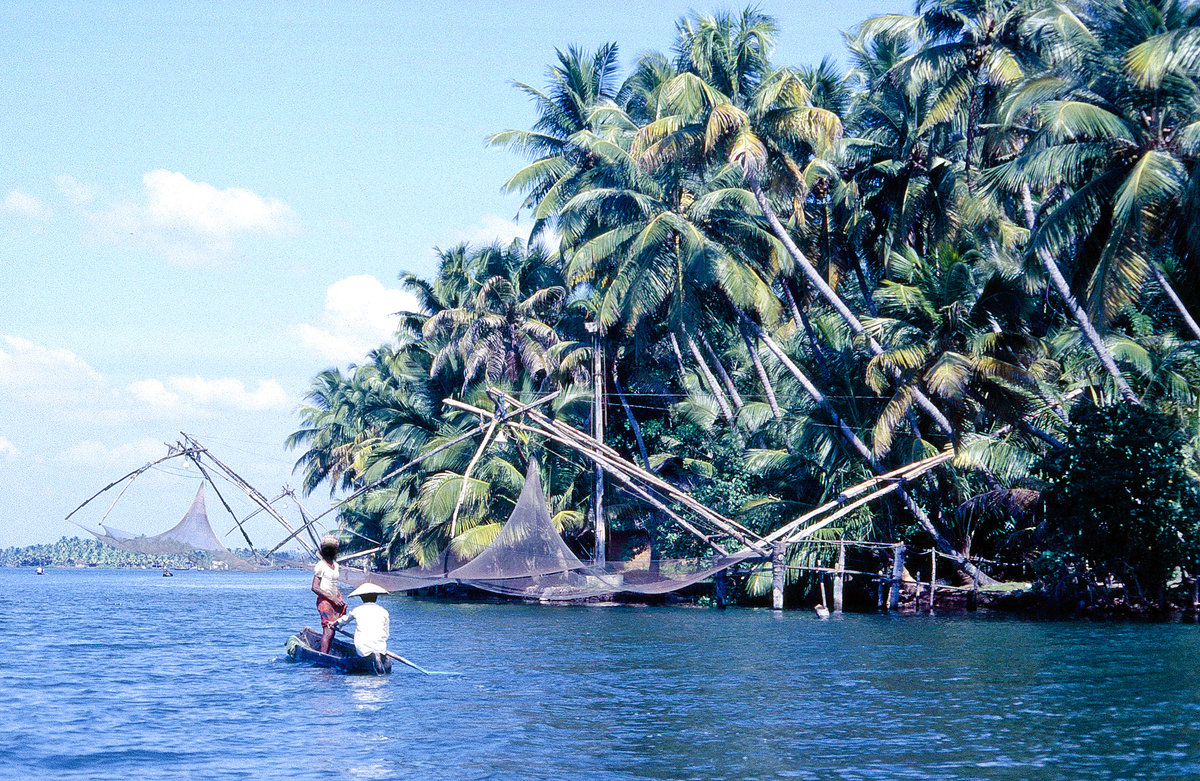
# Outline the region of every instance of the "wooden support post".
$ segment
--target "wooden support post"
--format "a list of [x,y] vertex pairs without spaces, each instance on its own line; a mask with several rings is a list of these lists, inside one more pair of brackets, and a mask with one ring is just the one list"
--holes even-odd
[[972,590],[968,592],[967,599],[967,603],[966,607],[967,611],[972,612],[977,609],[978,593],[979,581],[977,577],[973,577]]
[[843,601],[845,570],[845,541],[839,541],[838,548],[838,554],[835,571],[833,587],[833,602],[832,609],[834,613],[842,613],[843,609]]
[[727,596],[728,578],[726,570],[719,570],[713,577],[715,598],[718,609],[725,610],[727,602]]
[[[604,440],[604,366],[603,337],[600,322],[588,322],[585,327],[592,336],[592,383],[593,387],[592,420],[592,435],[595,440],[602,444]],[[604,483],[604,470],[600,464],[593,463],[592,505],[595,545],[593,560],[595,564],[602,567],[606,564],[607,531],[603,507]]]
[[1191,590],[1192,612],[1195,613],[1200,613],[1200,576],[1193,575],[1191,579]]
[[929,611],[931,615],[934,611],[935,599],[936,581],[937,553],[935,548],[931,548],[930,553],[930,566],[929,593]]
[[772,568],[772,608],[778,612],[784,609],[784,589],[786,581],[786,545],[780,541],[772,544],[771,562]]
[[893,548],[893,557],[888,600],[888,610],[898,610],[899,606],[900,589],[903,577],[905,554],[905,547],[902,542],[896,544]]

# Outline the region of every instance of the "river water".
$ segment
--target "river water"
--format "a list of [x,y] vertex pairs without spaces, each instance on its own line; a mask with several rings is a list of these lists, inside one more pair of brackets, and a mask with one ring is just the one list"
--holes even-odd
[[0,769],[5,777],[70,778],[759,779],[1200,778],[1200,626],[1034,622],[1007,618],[846,616],[820,621],[806,612],[462,604],[389,597],[394,649],[423,666],[461,673],[427,678],[398,664],[390,678],[343,676],[286,661],[282,647],[288,635],[316,618],[306,573],[234,574],[181,572],[169,579],[152,570],[0,570],[0,592],[13,618],[0,657]]

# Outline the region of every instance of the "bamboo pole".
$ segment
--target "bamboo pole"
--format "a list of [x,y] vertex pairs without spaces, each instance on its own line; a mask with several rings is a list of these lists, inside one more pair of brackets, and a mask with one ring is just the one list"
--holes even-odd
[[[179,433],[191,444],[199,449],[202,455],[207,456],[219,470],[269,515],[281,524],[285,529],[294,534],[297,532],[291,525],[275,508],[271,506],[263,495],[233,470],[218,459],[209,451],[184,432]],[[310,554],[316,555],[316,548],[310,548],[306,541],[300,541]],[[198,467],[200,466],[199,455],[194,460]],[[246,535],[247,543],[250,539]]]
[[467,491],[470,476],[489,443],[499,423],[499,418],[494,417],[484,434],[481,440],[480,444],[472,458],[469,462],[462,476],[462,482],[452,511],[449,537],[453,539],[456,533],[457,522]]
[[[626,475],[609,467],[605,466],[610,475],[616,478],[625,488],[668,516],[685,530],[710,547],[718,554],[722,556],[730,556],[730,552],[712,540],[710,536],[706,534],[684,519]],[[509,421],[508,425],[520,430],[539,435],[564,445],[570,448],[575,448],[574,444],[564,437],[547,431],[542,428]]]
[[[482,423],[476,427],[391,471],[375,482],[359,488],[305,523],[306,528],[312,525],[347,502],[384,483],[408,469],[453,446],[474,436],[487,428],[488,423]],[[521,405],[507,414],[516,415],[553,400],[561,393],[557,390],[530,403]],[[276,551],[300,533],[296,529],[269,551],[268,555]],[[443,399],[444,403],[450,404],[453,399]],[[478,408],[472,408],[479,412]]]
[[[758,536],[742,525],[717,513],[666,481],[626,460],[614,449],[599,442],[574,428],[549,418],[539,412],[530,412],[527,417],[543,429],[543,433],[553,431],[570,441],[562,443],[602,464],[610,474],[620,471],[635,477],[661,491],[707,520],[719,529],[748,547],[752,548],[765,557],[769,555],[768,551],[760,546]],[[490,417],[493,413],[462,402],[446,400],[455,407]]]
[[202,474],[234,521],[235,524],[243,536],[252,552],[256,551],[254,546],[244,528],[229,504],[224,498],[215,482],[199,460],[199,454],[187,456]]
[[[765,536],[764,541],[773,541],[785,536],[804,523],[832,509],[842,506],[845,500],[857,496],[879,484],[891,481],[908,481],[953,458],[954,452],[947,450],[940,453],[871,478],[842,491],[836,499],[817,507]],[[895,490],[898,482],[893,482],[890,490]],[[855,507],[862,505],[858,503]]]
[[[753,547],[766,555],[767,551],[759,546],[762,538],[741,524],[714,511],[656,475],[623,458],[613,449],[603,445],[574,428],[548,418],[540,413],[534,411],[529,417],[544,427],[555,430],[577,442],[574,448],[586,454],[589,449],[595,454],[610,461],[618,468],[656,488],[708,520],[715,526],[749,547]],[[752,543],[750,537],[756,538]]]
[[187,449],[177,451],[169,445],[168,447],[172,451],[168,455],[144,465],[110,483],[89,497],[66,516],[63,520],[69,520],[77,512],[100,495],[127,479],[135,478],[156,465],[175,458],[187,456]]
[[936,577],[937,559],[937,552],[935,548],[930,548],[930,569],[929,592],[929,611],[932,616],[935,605]]
[[833,595],[833,613],[843,613],[843,605],[846,549],[845,541],[839,541],[837,562],[834,576]]

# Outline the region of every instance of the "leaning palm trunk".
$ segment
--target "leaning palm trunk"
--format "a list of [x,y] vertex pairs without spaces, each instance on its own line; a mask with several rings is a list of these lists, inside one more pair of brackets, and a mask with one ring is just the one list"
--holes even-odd
[[[754,196],[775,234],[801,269],[809,281],[834,308],[855,334],[865,336],[868,347],[874,355],[883,355],[883,349],[875,339],[865,332],[865,327],[844,302],[822,277],[793,241],[769,203],[756,175],[748,171],[745,178]],[[953,427],[945,416],[921,390],[914,390],[915,401],[935,422],[947,436],[955,436]],[[899,370],[892,370],[892,376],[899,381]]]
[[735,408],[740,410],[744,406],[744,402],[732,379],[723,365],[719,357],[703,333],[698,333],[701,345],[713,364]]
[[[723,391],[717,383],[716,379],[700,354],[693,340],[688,336],[687,341],[689,350],[696,362],[704,380],[726,419],[732,421],[733,413]],[[669,333],[669,340],[676,358],[682,376],[685,370],[684,363],[678,340],[674,333]]]
[[1182,319],[1197,340],[1200,340],[1200,327],[1187,309],[1162,271],[1156,264],[1151,263],[1150,267],[1157,282],[1179,313]]
[[[1127,383],[1116,364],[1115,360],[1087,315],[1074,296],[1066,279],[1049,251],[1040,247],[1035,254],[1046,270],[1056,290],[1102,365],[1112,378],[1119,393],[1126,401],[1139,406],[1140,400]],[[1028,185],[1022,184],[1022,204],[1028,229],[1032,232],[1036,226],[1031,194]]]
[[[778,344],[755,323],[739,310],[739,314],[753,332],[768,348],[832,420],[841,435],[856,453],[866,461],[877,475],[886,472],[869,448],[835,411],[826,397],[788,356]],[[981,584],[988,585],[997,582],[967,559],[937,528],[927,514],[912,498],[903,486],[899,486],[896,493],[906,508],[916,519],[921,527],[934,541],[935,545],[969,576]]]
[[739,324],[739,330],[767,399],[774,418],[778,421],[782,420],[783,416],[777,400],[774,388],[762,362],[758,346],[752,342],[744,326]]

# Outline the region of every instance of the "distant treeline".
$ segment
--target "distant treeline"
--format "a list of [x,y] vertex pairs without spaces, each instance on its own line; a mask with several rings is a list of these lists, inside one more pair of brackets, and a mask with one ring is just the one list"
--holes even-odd
[[[212,558],[208,554],[198,551],[187,554],[157,555],[140,554],[123,551],[104,544],[98,540],[64,536],[54,543],[0,549],[0,567],[32,567],[39,566],[72,567],[79,565],[108,568],[168,567],[172,569],[207,568],[212,567]],[[247,558],[253,555],[249,550],[234,550],[235,554]],[[273,557],[286,559],[291,557],[286,553],[276,553]]]

